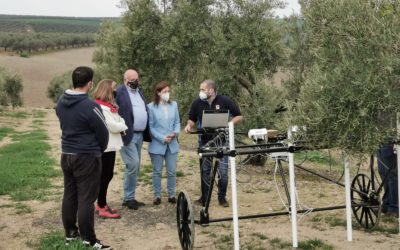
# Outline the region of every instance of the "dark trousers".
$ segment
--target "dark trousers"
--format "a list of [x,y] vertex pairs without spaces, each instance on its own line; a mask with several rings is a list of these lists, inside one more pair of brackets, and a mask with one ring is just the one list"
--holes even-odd
[[381,147],[378,151],[377,155],[378,159],[378,169],[382,180],[387,175],[384,185],[384,194],[382,200],[382,210],[389,212],[398,212],[398,189],[397,166],[397,155],[393,151],[393,145],[386,144]]
[[103,208],[107,203],[106,197],[109,184],[113,177],[114,168],[115,162],[116,154],[115,150],[110,152],[105,152],[103,153],[101,158],[102,162],[102,169],[100,185],[100,189],[97,201],[98,205]]
[[[90,154],[78,154],[74,155],[68,154],[61,154],[61,165],[64,175],[64,194],[62,204],[62,219],[65,231],[67,237],[79,228],[80,234],[83,240],[94,242],[96,241],[96,237],[94,227],[94,203],[98,195],[99,189],[101,170],[101,157]],[[78,227],[75,225],[78,218]]]
[[[211,169],[212,171],[213,158],[211,157],[209,158],[205,158],[200,160],[201,170],[201,178],[202,184],[201,182],[202,199],[205,201],[209,192],[212,178],[212,174]],[[221,160],[217,171],[218,183],[218,200],[221,201],[226,199],[227,188],[228,184],[228,156],[224,156]],[[203,147],[207,144],[199,141],[199,147]]]

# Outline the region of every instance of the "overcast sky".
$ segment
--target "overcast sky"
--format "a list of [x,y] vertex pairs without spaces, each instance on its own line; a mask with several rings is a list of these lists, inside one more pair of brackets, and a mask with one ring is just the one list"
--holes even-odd
[[[122,10],[117,7],[119,0],[0,0],[0,14],[27,15],[63,16],[92,17],[117,17],[121,15]],[[275,13],[280,16],[288,16],[294,13],[300,13],[300,7],[297,0],[284,0],[289,4],[285,10],[277,10]]]

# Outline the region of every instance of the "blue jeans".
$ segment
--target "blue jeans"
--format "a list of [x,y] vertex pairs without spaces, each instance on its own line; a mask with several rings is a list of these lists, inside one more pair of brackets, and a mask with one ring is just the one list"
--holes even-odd
[[[218,177],[218,200],[220,201],[226,199],[227,188],[228,184],[228,156],[224,156],[221,161],[219,167],[217,171]],[[212,174],[211,170],[212,168],[213,158],[205,158],[201,160],[202,180],[202,198],[205,200],[207,197],[209,190]],[[199,145],[201,147],[205,145],[205,144],[200,142]]]
[[387,175],[384,185],[384,193],[382,203],[382,210],[389,212],[398,212],[398,189],[397,166],[397,156],[393,152],[393,145],[384,145],[377,151],[378,165],[378,170],[382,180],[389,171],[388,177]]
[[161,197],[161,183],[162,173],[163,161],[165,160],[167,175],[167,182],[168,198],[175,197],[176,181],[176,175],[177,157],[178,153],[172,154],[168,146],[165,155],[155,154],[150,153],[150,156],[153,167],[153,175],[152,175],[154,195],[156,197]]
[[141,159],[141,150],[143,142],[143,133],[134,133],[132,140],[128,145],[122,147],[120,151],[122,160],[125,164],[124,185],[124,201],[132,200],[135,199],[135,191],[137,184],[137,178],[139,174]]

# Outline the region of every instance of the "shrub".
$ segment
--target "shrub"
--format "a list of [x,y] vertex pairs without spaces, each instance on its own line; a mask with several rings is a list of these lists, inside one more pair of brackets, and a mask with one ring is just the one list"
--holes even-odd
[[22,79],[19,75],[11,73],[6,69],[0,67],[0,106],[7,106],[12,105],[10,106],[15,107],[22,106],[22,101],[21,94],[23,89],[22,80]]

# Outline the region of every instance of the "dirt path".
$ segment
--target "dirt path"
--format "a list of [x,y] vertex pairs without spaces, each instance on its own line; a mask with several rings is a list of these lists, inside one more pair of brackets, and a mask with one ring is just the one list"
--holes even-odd
[[[137,191],[137,199],[146,202],[146,206],[136,211],[121,207],[123,173],[124,167],[118,156],[114,177],[109,188],[108,202],[114,208],[119,209],[123,217],[118,220],[107,220],[96,217],[95,225],[98,238],[111,245],[116,249],[160,249],[164,250],[180,248],[176,225],[176,207],[166,202],[166,196],[162,197],[162,204],[158,206],[152,206],[152,187],[141,182]],[[53,179],[54,193],[47,201],[34,201],[21,202],[29,207],[32,211],[26,214],[16,214],[15,203],[6,196],[0,196],[0,238],[1,244],[0,249],[29,249],[43,233],[63,229],[60,217],[60,207],[62,195],[62,178]],[[376,232],[370,233],[360,230],[353,230],[353,242],[346,242],[346,228],[340,225],[334,227],[325,221],[328,218],[344,222],[345,216],[344,210],[333,212],[312,213],[299,221],[299,241],[318,239],[332,246],[336,249],[399,249],[400,236]],[[276,211],[282,211],[283,206],[275,189],[275,183],[272,178],[266,177],[271,170],[271,165],[263,169],[255,171],[249,170],[252,178],[246,183],[238,183],[239,214],[244,215],[266,213]],[[270,242],[275,240],[286,243],[285,248],[290,250],[291,234],[291,224],[287,216],[271,218],[246,220],[239,221],[242,249],[271,249]],[[297,183],[301,203],[309,207],[325,206],[344,203],[344,190],[336,186],[313,180],[304,177]],[[192,201],[199,196],[199,184],[197,160],[194,148],[193,139],[186,135],[182,135],[182,142],[187,146],[180,152],[178,169],[184,173],[183,177],[177,178],[177,191],[186,190]],[[232,249],[232,226],[231,222],[211,224],[207,227],[195,226],[195,249]],[[46,114],[45,122],[43,126],[49,134],[49,143],[52,149],[50,153],[58,161],[60,150],[60,132],[57,118],[53,110],[43,109]],[[223,208],[216,206],[214,193],[210,213],[211,218],[231,217],[231,208]],[[142,152],[143,166],[150,165],[146,143]],[[14,129],[21,131],[29,129],[30,120],[22,123]],[[194,205],[195,219],[199,218],[199,205]],[[163,192],[165,189],[165,178],[163,178]]]

